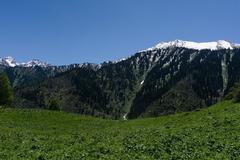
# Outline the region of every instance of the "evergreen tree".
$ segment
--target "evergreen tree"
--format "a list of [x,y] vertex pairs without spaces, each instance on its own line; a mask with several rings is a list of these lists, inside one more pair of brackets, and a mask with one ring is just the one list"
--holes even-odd
[[6,73],[2,73],[4,74],[1,74],[0,79],[0,105],[7,106],[11,106],[13,101],[13,91],[9,81],[8,77]]

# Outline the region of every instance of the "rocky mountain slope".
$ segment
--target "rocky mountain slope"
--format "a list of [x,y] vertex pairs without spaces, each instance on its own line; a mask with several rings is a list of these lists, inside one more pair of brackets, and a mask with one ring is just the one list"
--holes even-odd
[[61,110],[78,113],[113,118],[118,119],[123,117],[134,118],[150,116],[156,116],[178,112],[192,110],[208,106],[221,100],[235,82],[239,81],[240,75],[240,45],[223,41],[200,43],[178,40],[168,42],[163,42],[151,48],[141,51],[130,57],[117,62],[106,62],[100,65],[94,65],[88,64],[70,68],[61,70],[61,67],[47,66],[49,67],[24,67],[20,66],[14,67],[6,67],[14,70],[17,68],[30,68],[31,71],[36,68],[41,70],[50,69],[50,71],[40,73],[49,73],[44,75],[37,84],[35,78],[30,85],[23,81],[22,85],[15,85],[15,107],[35,107],[48,108],[51,100],[55,98],[58,102]]

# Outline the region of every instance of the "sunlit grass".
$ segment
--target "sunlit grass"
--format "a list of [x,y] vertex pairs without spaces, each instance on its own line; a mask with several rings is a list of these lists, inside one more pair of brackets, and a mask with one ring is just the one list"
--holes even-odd
[[209,108],[191,112],[180,113],[173,115],[164,116],[157,118],[140,119],[127,121],[121,121],[107,120],[61,112],[55,112],[42,110],[4,109],[0,109],[0,159],[115,159],[210,159],[237,159],[240,155],[240,105],[229,101],[225,101]]

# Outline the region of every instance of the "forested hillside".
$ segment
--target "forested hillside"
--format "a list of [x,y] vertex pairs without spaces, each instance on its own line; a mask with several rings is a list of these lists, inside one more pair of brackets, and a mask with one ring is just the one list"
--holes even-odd
[[209,106],[223,100],[226,95],[229,94],[229,90],[233,85],[240,80],[240,45],[221,40],[216,42],[200,43],[186,41],[176,40],[174,41],[160,43],[154,47],[141,51],[127,58],[117,61],[104,62],[101,64],[93,64],[89,63],[60,66],[55,66],[36,60],[31,61],[27,63],[18,63],[11,57],[0,59],[0,73],[5,72],[8,76],[14,92],[14,101],[13,106],[17,108],[33,108],[54,109],[58,110],[114,119],[148,117],[170,114],[178,112],[189,111]]

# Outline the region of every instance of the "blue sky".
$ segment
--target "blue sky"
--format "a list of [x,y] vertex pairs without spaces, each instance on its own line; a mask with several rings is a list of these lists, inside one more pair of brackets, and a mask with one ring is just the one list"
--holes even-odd
[[109,60],[116,60],[132,54],[138,51],[152,46],[162,41],[166,41],[178,39],[194,41],[211,41],[223,39],[233,42],[240,43],[240,0],[0,0],[0,57],[11,56],[15,57],[17,61],[21,62],[36,58],[46,61],[52,64],[63,64],[89,62],[98,63]]

